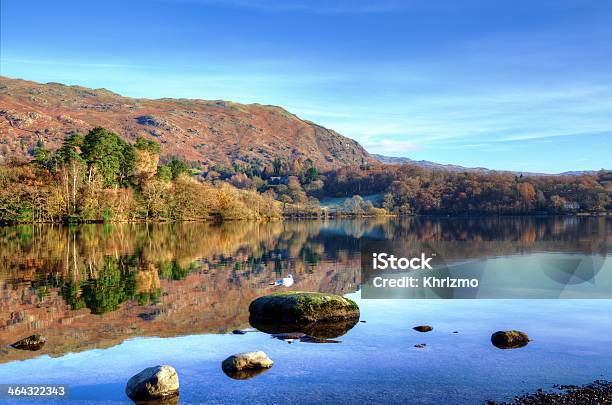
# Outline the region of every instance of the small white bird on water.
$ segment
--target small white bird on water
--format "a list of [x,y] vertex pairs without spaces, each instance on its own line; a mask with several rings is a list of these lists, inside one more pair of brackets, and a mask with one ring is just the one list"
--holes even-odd
[[289,287],[293,285],[294,284],[294,280],[292,275],[291,274],[287,276],[272,283],[270,283],[270,285],[279,286],[283,285],[281,286]]

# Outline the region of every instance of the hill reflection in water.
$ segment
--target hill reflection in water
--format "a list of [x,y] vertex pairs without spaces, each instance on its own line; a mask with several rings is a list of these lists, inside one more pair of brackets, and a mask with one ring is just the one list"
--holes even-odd
[[70,352],[112,346],[134,336],[172,336],[202,333],[221,333],[248,326],[248,305],[254,298],[278,290],[268,282],[291,273],[297,282],[290,289],[346,294],[358,290],[360,282],[360,242],[364,240],[394,240],[412,244],[440,242],[445,259],[458,259],[511,255],[528,252],[569,252],[606,255],[612,221],[602,218],[482,218],[474,219],[386,218],[384,219],[255,223],[257,222],[158,224],[94,224],[74,226],[32,225],[0,228],[0,280],[3,295],[0,304],[0,340],[3,346],[19,338],[38,332],[48,337],[48,343],[40,352],[32,353],[2,348],[2,362],[46,354],[57,356]]

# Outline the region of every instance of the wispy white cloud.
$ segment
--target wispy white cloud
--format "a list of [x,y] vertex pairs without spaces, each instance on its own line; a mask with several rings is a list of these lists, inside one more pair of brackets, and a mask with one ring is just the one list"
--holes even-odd
[[365,143],[364,146],[369,152],[381,154],[385,155],[398,156],[409,154],[413,152],[422,149],[415,143],[410,141],[404,140],[380,139],[375,142]]
[[612,137],[612,129],[605,131],[592,132],[580,133],[562,133],[557,132],[553,133],[543,134],[534,133],[525,135],[520,135],[505,137],[493,140],[493,142],[515,142],[537,140],[552,138],[571,137],[581,137],[595,135],[608,135]]

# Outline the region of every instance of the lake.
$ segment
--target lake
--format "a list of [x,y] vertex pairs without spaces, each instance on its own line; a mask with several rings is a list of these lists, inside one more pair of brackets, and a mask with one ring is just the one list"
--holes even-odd
[[[612,319],[610,242],[612,235],[612,219],[601,218],[391,218],[315,221],[148,224],[25,225],[0,228],[0,280],[3,298],[0,302],[0,382],[7,384],[69,384],[71,402],[131,403],[123,391],[128,378],[150,365],[169,364],[176,368],[180,379],[180,403],[401,403],[448,404],[511,400],[514,396],[559,384],[584,384],[600,378],[612,379]],[[362,288],[361,247],[368,242],[400,241],[411,246],[433,246],[449,265],[477,271],[490,288],[468,299],[437,299],[433,296],[418,296],[413,299],[366,299]],[[249,328],[248,305],[254,298],[280,290],[318,291],[344,295],[359,303],[362,321],[332,343],[288,342],[257,331],[235,336],[231,330]],[[264,350],[275,363],[271,369],[248,380],[233,380],[221,371],[221,360],[237,352]],[[500,350],[489,342],[493,331],[516,329],[527,332],[533,341],[520,349]],[[49,339],[41,351],[14,350],[7,345],[34,333],[42,333]],[[292,273],[295,283],[291,288],[271,286],[270,282]],[[419,333],[411,328],[425,324],[434,326],[433,332]]]

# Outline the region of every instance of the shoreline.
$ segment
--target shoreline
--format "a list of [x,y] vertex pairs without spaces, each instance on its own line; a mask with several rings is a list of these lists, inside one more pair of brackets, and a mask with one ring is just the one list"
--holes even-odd
[[573,385],[557,385],[553,386],[553,390],[546,391],[539,389],[534,393],[517,396],[509,402],[486,401],[486,405],[535,405],[558,404],[607,404],[612,402],[612,381],[598,379],[591,383],[579,386]]
[[68,221],[0,221],[0,227],[10,226],[42,224],[55,225],[109,224],[160,224],[183,223],[213,223],[236,222],[258,222],[295,221],[329,220],[344,219],[354,220],[359,219],[388,218],[421,218],[444,219],[464,219],[487,218],[515,218],[519,217],[530,218],[569,218],[573,217],[582,218],[603,218],[612,217],[612,212],[594,212],[590,213],[554,214],[531,214],[527,213],[521,214],[449,214],[423,214],[407,215],[397,214],[375,215],[325,215],[321,216],[313,215],[284,215],[280,217],[250,218],[220,219],[220,218],[185,220],[149,220],[145,219],[129,220],[102,220]]

